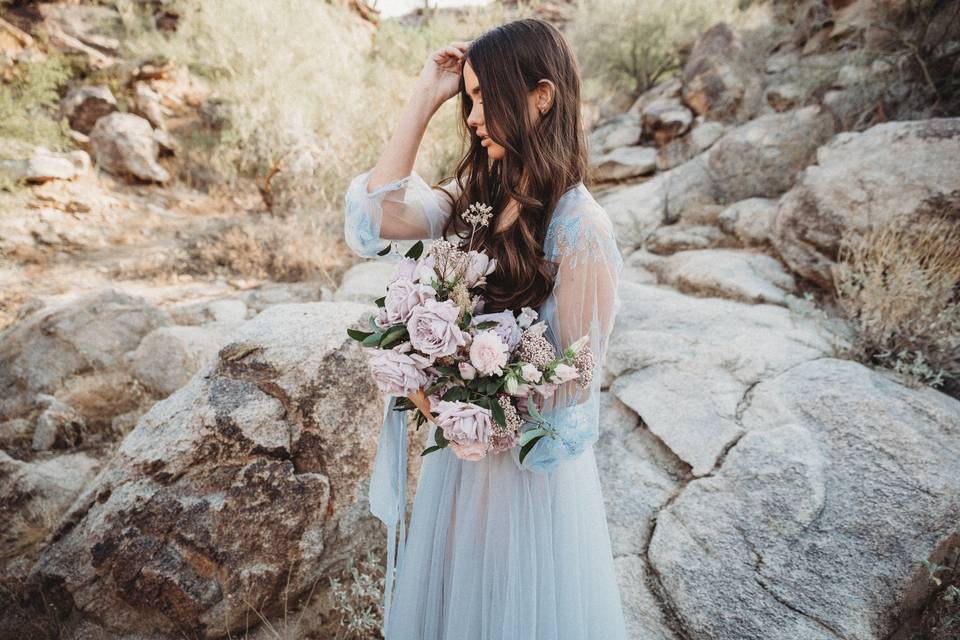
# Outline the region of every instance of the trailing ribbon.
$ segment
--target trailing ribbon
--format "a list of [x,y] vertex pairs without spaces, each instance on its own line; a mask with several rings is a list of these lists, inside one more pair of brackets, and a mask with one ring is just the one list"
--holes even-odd
[[406,440],[407,410],[394,410],[397,396],[389,396],[385,406],[377,452],[371,477],[369,492],[370,512],[388,527],[382,632],[385,637],[392,599],[395,577],[401,566],[406,542],[406,526],[405,522],[406,502],[407,451]]

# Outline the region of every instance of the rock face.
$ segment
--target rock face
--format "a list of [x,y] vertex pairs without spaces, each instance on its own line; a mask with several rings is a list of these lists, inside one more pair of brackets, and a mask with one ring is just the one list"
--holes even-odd
[[38,147],[28,158],[21,160],[10,160],[0,161],[0,172],[14,180],[21,179],[29,183],[42,183],[51,180],[71,180],[88,172],[91,165],[90,157],[85,151],[77,150],[66,153],[53,152],[43,147]]
[[774,221],[771,240],[787,264],[796,272],[824,286],[832,284],[830,268],[835,261],[841,237],[845,233],[857,234],[890,218],[910,218],[931,213],[951,215],[960,222],[960,118],[905,122],[894,122],[877,125],[862,133],[843,133],[817,151],[817,164],[807,168],[799,178],[795,187],[782,198]]
[[728,132],[710,148],[707,161],[709,174],[726,203],[754,197],[775,197],[785,192],[793,185],[796,175],[814,160],[817,148],[829,140],[834,132],[833,119],[827,112],[815,106],[779,114],[769,114],[755,119]]
[[144,336],[158,327],[173,324],[169,314],[155,307],[145,299],[105,289],[30,312],[24,307],[23,317],[0,335],[0,421],[23,417],[33,417],[37,410],[36,397],[42,393],[50,394],[77,410],[89,422],[100,422],[132,408],[136,396],[132,378],[123,371],[123,357],[126,352],[137,347]]
[[71,129],[85,134],[89,134],[99,119],[117,110],[116,100],[108,86],[100,85],[84,85],[71,90],[61,102],[61,112],[68,120]]
[[610,390],[628,406],[638,413],[654,434],[698,476],[707,475],[722,458],[723,451],[744,433],[740,417],[750,387],[771,374],[831,352],[830,340],[809,322],[797,323],[786,308],[765,304],[752,305],[714,298],[701,299],[661,287],[628,283],[621,284],[622,311],[618,314],[607,357],[607,371],[611,378]]
[[683,101],[696,113],[721,122],[737,122],[745,120],[755,112],[761,89],[755,74],[744,59],[743,45],[738,35],[725,23],[719,23],[703,34],[697,42],[683,71]]
[[84,453],[68,454],[30,463],[17,460],[0,450],[0,494],[4,502],[4,525],[0,539],[0,558],[6,559],[16,555],[28,552],[45,538],[51,526],[69,507],[72,501],[93,478],[100,469],[101,464]]
[[145,181],[167,182],[170,178],[169,173],[157,163],[159,146],[150,123],[145,119],[133,114],[117,112],[99,119],[90,134],[90,141],[98,164],[107,171],[120,175],[131,176]]
[[915,609],[929,592],[927,575],[919,560],[939,556],[956,536],[960,513],[960,480],[955,467],[960,455],[960,403],[930,388],[916,393],[854,362],[826,359],[807,362],[757,384],[739,421],[747,431],[729,452],[716,474],[690,482],[678,497],[659,513],[648,556],[685,637],[697,640],[791,638],[834,640],[838,638],[872,639],[892,637],[905,615]]
[[[381,424],[382,405],[359,345],[345,334],[347,326],[363,326],[371,305],[323,302],[273,306],[243,325],[213,361],[173,395],[155,405],[130,432],[107,467],[77,501],[53,544],[45,549],[32,570],[29,583],[35,590],[57,585],[83,617],[94,618],[113,633],[183,633],[212,639],[243,629],[250,612],[244,600],[254,603],[267,617],[281,613],[288,579],[291,602],[353,555],[380,542],[382,527],[368,514],[365,486],[378,441],[370,429]],[[417,456],[411,456],[411,478],[420,472]]]

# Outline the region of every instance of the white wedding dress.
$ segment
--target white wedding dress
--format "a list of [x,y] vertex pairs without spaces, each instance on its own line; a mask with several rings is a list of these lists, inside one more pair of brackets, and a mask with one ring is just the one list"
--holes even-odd
[[[558,428],[561,438],[541,438],[520,465],[519,446],[502,454],[489,454],[480,461],[462,461],[447,447],[424,456],[407,533],[405,526],[406,431],[409,411],[393,411],[394,397],[387,398],[369,494],[371,511],[388,526],[388,559],[383,632],[386,640],[626,640],[626,632],[593,445],[599,434],[599,393],[608,338],[619,306],[618,283],[623,264],[609,217],[581,182],[563,194],[553,214],[544,243],[545,258],[559,263],[554,289],[538,312],[549,328],[544,334],[558,351],[588,333],[596,362],[593,378],[586,390],[574,381],[562,384],[544,408],[544,416]],[[390,242],[379,237],[382,220],[387,219],[407,237],[438,238],[451,209],[444,193],[427,185],[416,172],[367,193],[368,171],[353,178],[346,194],[344,231],[347,244],[359,255],[372,257]],[[427,423],[425,447],[434,444],[434,425]],[[452,179],[446,186],[456,194]],[[398,259],[395,251],[384,259]]]

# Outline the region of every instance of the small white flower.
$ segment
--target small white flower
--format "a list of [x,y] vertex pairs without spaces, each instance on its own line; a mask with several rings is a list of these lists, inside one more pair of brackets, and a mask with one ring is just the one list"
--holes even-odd
[[505,389],[508,394],[512,395],[516,395],[519,388],[519,382],[516,377],[512,374],[507,374],[505,381]]
[[521,307],[521,312],[517,319],[518,324],[521,328],[525,329],[531,325],[536,320],[538,316],[537,312],[532,308],[528,306]]
[[578,378],[580,375],[576,368],[565,364],[558,364],[555,370],[555,373],[560,383],[563,383]]
[[521,377],[528,382],[535,383],[539,383],[542,378],[542,373],[536,366],[531,363],[525,363],[521,368]]
[[466,380],[470,380],[474,378],[477,372],[475,367],[468,362],[464,361],[458,364],[459,370],[462,377]]

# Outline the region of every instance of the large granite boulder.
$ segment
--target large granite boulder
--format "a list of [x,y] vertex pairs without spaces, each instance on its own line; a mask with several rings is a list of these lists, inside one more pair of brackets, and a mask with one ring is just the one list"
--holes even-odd
[[160,148],[152,127],[146,119],[131,113],[116,112],[98,119],[90,134],[90,141],[98,165],[108,172],[145,181],[165,182],[170,179],[170,175],[157,161]]
[[[116,637],[128,633],[217,638],[243,630],[249,621],[251,602],[267,619],[281,614],[287,597],[294,603],[316,583],[342,569],[347,558],[382,543],[383,528],[369,513],[366,489],[382,416],[382,402],[359,344],[346,335],[346,328],[365,326],[373,305],[321,302],[272,306],[241,326],[222,350],[182,388],[144,414],[93,484],[81,494],[29,575],[29,591],[66,605],[62,614],[93,621]],[[411,497],[420,457],[410,455]],[[424,435],[411,427],[411,441]]]
[[860,133],[842,133],[816,153],[816,164],[808,167],[797,180],[797,184],[781,200],[773,225],[771,240],[788,266],[797,273],[824,286],[832,285],[831,266],[835,262],[843,234],[856,234],[894,218],[913,218],[929,214],[952,216],[960,225],[960,118],[882,123]]
[[682,92],[683,101],[696,113],[721,122],[742,122],[756,113],[762,101],[762,89],[758,76],[747,56],[740,36],[725,23],[719,23],[700,36],[691,53],[682,74],[683,87]]
[[799,638],[806,640],[891,638],[931,595],[933,586],[920,560],[942,561],[960,537],[960,402],[932,389],[911,390],[855,362],[827,358],[805,362],[758,382],[738,412],[745,434],[733,443],[713,475],[691,481],[659,512],[648,551],[650,565],[683,637],[693,640]]
[[714,144],[707,155],[707,167],[711,178],[724,202],[730,203],[753,197],[778,197],[793,185],[798,173],[814,160],[817,148],[828,141],[834,133],[833,117],[820,107],[812,106],[793,111],[764,115],[729,131]]

